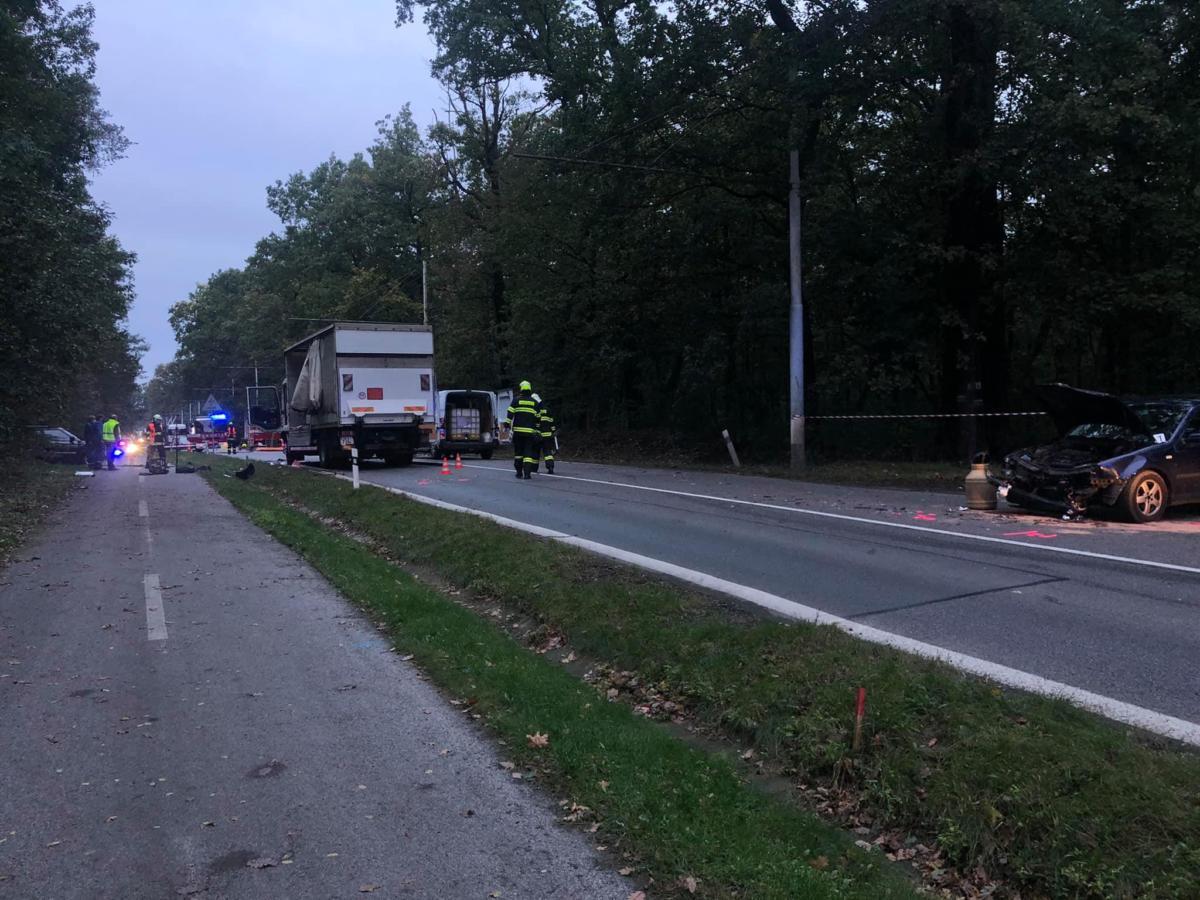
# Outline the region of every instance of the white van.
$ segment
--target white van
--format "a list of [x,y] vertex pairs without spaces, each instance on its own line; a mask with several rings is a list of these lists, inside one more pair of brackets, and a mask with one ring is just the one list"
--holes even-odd
[[483,459],[489,459],[493,456],[498,440],[495,394],[491,391],[471,390],[444,390],[438,392],[436,403],[436,429],[430,445],[431,455],[435,458],[461,453],[479,454]]

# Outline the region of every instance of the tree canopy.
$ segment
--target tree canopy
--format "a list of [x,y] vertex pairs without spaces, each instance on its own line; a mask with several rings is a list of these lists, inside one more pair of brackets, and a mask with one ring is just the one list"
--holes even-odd
[[[405,112],[386,122],[367,156],[329,161],[270,188],[267,200],[282,222],[238,273],[218,273],[172,312],[182,347],[174,369],[184,383],[232,360],[271,359],[314,318],[349,317],[419,321],[420,264],[427,263],[441,383],[488,388],[530,377],[569,427],[593,429],[660,429],[682,440],[706,438],[727,426],[760,457],[780,453],[787,444],[788,354],[787,180],[789,151],[801,156],[809,408],[812,413],[1003,411],[1021,403],[1028,384],[1051,379],[1120,392],[1197,391],[1190,349],[1200,336],[1200,234],[1200,11],[1184,0],[810,0],[681,0],[669,5],[646,0],[401,0],[398,22],[423,17],[438,45],[433,71],[446,87],[446,111],[423,137]],[[952,429],[881,437],[887,453],[956,452],[959,435]],[[817,427],[817,452],[845,452],[847,429]]]
[[0,444],[17,437],[21,424],[64,424],[75,429],[87,414],[126,413],[135,402],[135,382],[144,345],[126,329],[125,320],[131,299],[130,255],[108,232],[110,216],[88,193],[88,173],[123,153],[127,141],[100,107],[93,78],[96,46],[91,37],[93,9],[86,4],[67,11],[55,0],[4,0],[0,10]]

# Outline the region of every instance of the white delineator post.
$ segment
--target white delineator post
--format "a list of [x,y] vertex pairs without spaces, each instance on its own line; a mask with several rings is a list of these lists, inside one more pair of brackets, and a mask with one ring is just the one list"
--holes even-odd
[[724,429],[721,433],[726,445],[732,462],[735,468],[740,468],[740,460],[738,456],[728,429]]
[[359,489],[359,466],[358,447],[351,447],[353,489],[355,490]]

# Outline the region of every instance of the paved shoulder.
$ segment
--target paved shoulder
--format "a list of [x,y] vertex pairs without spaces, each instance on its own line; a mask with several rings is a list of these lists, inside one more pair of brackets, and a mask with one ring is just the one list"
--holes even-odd
[[131,469],[95,477],[0,580],[0,793],[0,896],[107,897],[346,897],[374,884],[382,896],[578,898],[626,897],[623,880],[603,866],[583,835],[559,827],[551,800],[506,775],[490,743],[417,674],[316,572],[243,519],[199,479],[187,476],[145,477]]

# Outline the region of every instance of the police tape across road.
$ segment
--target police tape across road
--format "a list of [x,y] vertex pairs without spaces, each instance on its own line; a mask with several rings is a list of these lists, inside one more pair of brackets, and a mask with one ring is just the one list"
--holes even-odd
[[[560,532],[398,488],[367,482],[369,486],[436,508],[472,515],[513,529],[575,547],[754,604],[791,619],[832,626],[858,638],[927,659],[938,661],[962,672],[982,677],[1014,689],[1063,700],[1111,720],[1200,748],[1200,724],[1181,719],[1023,671],[865,625],[790,600],[786,598],[657,559]],[[884,525],[899,525],[826,513],[831,517]],[[952,532],[902,525],[913,530],[963,537]],[[1159,564],[1169,568],[1200,574],[1200,569]],[[1000,542],[1025,547],[1039,546],[994,538]],[[330,472],[324,474],[349,482],[350,476]],[[640,488],[668,493],[684,493],[650,488]],[[1075,551],[1088,557],[1104,555]],[[728,499],[684,494],[733,502]],[[1121,557],[1103,557],[1123,561]]]

